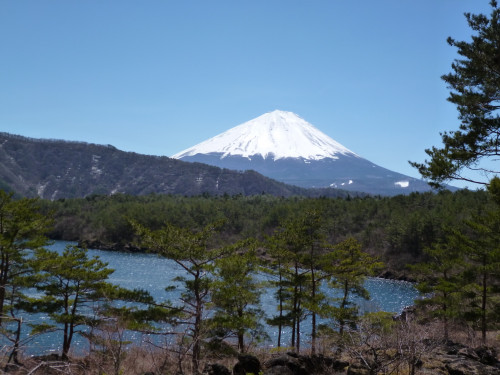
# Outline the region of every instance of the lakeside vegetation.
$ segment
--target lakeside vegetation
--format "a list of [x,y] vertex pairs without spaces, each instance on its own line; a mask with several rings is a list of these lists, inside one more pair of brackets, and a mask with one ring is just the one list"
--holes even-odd
[[218,239],[225,244],[251,238],[262,241],[280,227],[282,223],[304,212],[315,210],[321,215],[322,229],[328,243],[338,243],[353,236],[370,255],[379,257],[386,265],[386,277],[397,278],[409,277],[406,265],[425,259],[424,249],[444,238],[446,228],[460,228],[465,226],[464,221],[491,209],[493,204],[486,191],[474,191],[462,190],[454,193],[444,191],[437,193],[414,193],[407,196],[351,198],[344,199],[326,198],[283,198],[267,195],[245,196],[240,195],[216,197],[205,195],[190,197],[162,195],[132,196],[125,195],[101,196],[96,195],[81,199],[63,199],[56,201],[41,201],[44,213],[54,212],[54,228],[49,234],[51,238],[56,239],[81,242],[97,248],[125,250],[135,248],[137,236],[129,220],[134,221],[153,230],[159,229],[166,223],[193,230],[199,230],[210,223],[223,219],[227,221]]
[[[291,331],[291,342],[277,341],[274,345],[280,350],[335,356],[340,353],[347,366],[353,366],[366,356],[370,358],[361,368],[369,371],[410,366],[415,372],[420,357],[429,352],[428,344],[468,339],[483,345],[497,345],[500,298],[500,257],[498,236],[500,225],[500,210],[493,191],[464,191],[452,193],[446,191],[388,198],[376,197],[340,199],[280,198],[263,195],[258,196],[188,197],[154,195],[139,197],[121,195],[47,201],[24,198],[16,201],[11,194],[0,191],[2,289],[6,294],[0,296],[4,342],[4,369],[23,368],[23,352],[29,345],[20,334],[29,313],[45,313],[51,320],[30,327],[32,335],[61,332],[61,352],[58,358],[67,361],[71,355],[71,344],[75,335],[83,335],[93,348],[86,358],[107,357],[99,366],[122,374],[128,355],[149,350],[126,341],[124,332],[131,330],[152,333],[158,329],[157,323],[168,324],[172,339],[156,349],[155,355],[167,355],[169,369],[182,373],[200,373],[207,360],[222,356],[230,361],[242,353],[259,351],[259,341],[266,336],[258,300],[263,287],[255,278],[256,272],[270,273],[275,294],[276,314],[264,322],[279,331]],[[98,259],[88,257],[84,249],[69,245],[62,255],[45,249],[49,241],[47,233],[53,238],[103,244],[115,249],[132,248],[138,251],[151,251],[173,260],[186,271],[186,276],[176,280],[184,287],[179,301],[159,303],[143,290],[126,290],[106,282],[111,270]],[[418,288],[428,296],[418,307],[418,314],[397,322],[390,314],[379,313],[360,315],[358,307],[351,302],[351,296],[369,298],[362,281],[367,277],[380,274],[405,276],[419,281]],[[319,291],[320,281],[342,291],[338,297],[332,298]],[[395,340],[407,340],[400,352],[394,351]],[[37,288],[37,298],[25,294],[27,288]],[[120,308],[114,303],[119,300],[133,303]],[[410,352],[407,345],[419,346],[420,353]],[[306,317],[311,317],[311,326],[306,328],[302,323]],[[328,325],[315,323],[320,317],[329,321]],[[300,346],[305,335],[309,344],[306,349]],[[433,327],[432,335],[426,331],[430,323]],[[420,334],[410,336],[412,330]]]

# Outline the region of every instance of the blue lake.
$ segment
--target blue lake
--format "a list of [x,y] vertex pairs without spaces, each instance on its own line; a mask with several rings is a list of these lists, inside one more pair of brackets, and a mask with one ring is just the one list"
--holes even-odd
[[[175,304],[179,294],[179,290],[166,292],[165,287],[173,284],[172,279],[185,273],[174,261],[151,254],[124,253],[89,249],[89,256],[98,256],[103,261],[108,263],[108,267],[115,270],[109,277],[109,282],[131,289],[138,288],[147,290],[158,301],[170,301]],[[399,313],[407,306],[412,305],[419,294],[411,283],[377,278],[371,278],[366,281],[366,286],[372,298],[368,301],[361,300],[357,301],[362,311],[385,311]],[[47,353],[59,350],[62,339],[60,335],[50,334],[52,335],[39,336],[30,343],[28,352],[35,353]],[[265,289],[261,298],[261,304],[268,317],[276,313],[276,304],[272,291]],[[85,351],[89,348],[87,341],[77,336],[73,345],[73,351]],[[63,251],[68,242],[57,241],[50,248],[59,252]],[[275,345],[277,333],[275,327],[270,327],[268,332],[271,339],[270,345]],[[302,325],[304,342],[307,343],[309,330],[307,319]],[[289,332],[283,330],[283,340],[282,344],[287,345]],[[138,341],[150,339],[135,333],[134,339]],[[336,291],[330,288],[329,295],[335,296]]]

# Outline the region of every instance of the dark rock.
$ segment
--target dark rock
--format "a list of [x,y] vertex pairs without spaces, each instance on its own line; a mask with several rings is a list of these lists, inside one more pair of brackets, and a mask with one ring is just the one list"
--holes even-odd
[[480,359],[478,355],[473,348],[462,348],[456,353],[460,356],[465,357],[471,359],[475,361],[479,361]]
[[204,369],[203,371],[203,375],[231,375],[229,369],[222,365],[218,364],[206,364]]
[[233,375],[246,375],[249,373],[256,375],[258,375],[261,370],[260,362],[255,356],[249,355],[238,355],[238,361],[235,365],[233,369]]
[[343,370],[348,366],[348,362],[340,361],[334,358],[327,357],[320,355],[304,356],[300,356],[295,353],[288,353],[272,359],[266,362],[265,365],[266,370],[263,374],[268,375],[272,375],[277,374],[284,369],[286,369],[286,374],[297,375],[303,375],[329,373],[333,370],[338,371]]
[[495,348],[483,346],[482,347],[476,348],[475,351],[481,363],[492,366],[497,366],[497,368],[500,364],[498,360],[498,354]]
[[279,366],[286,366],[287,360],[288,362],[288,357],[285,355],[281,355],[281,356],[273,358],[264,363],[264,366],[267,368]]
[[264,375],[294,375],[293,371],[288,368],[287,366],[277,365],[278,366],[274,366],[268,369],[264,372]]
[[346,374],[349,375],[369,375],[370,373],[371,372],[367,369],[360,366],[354,365],[350,365],[352,366],[349,366]]
[[455,360],[450,362],[445,365],[446,369],[450,375],[498,375],[500,372],[498,368],[491,366],[485,365],[479,362],[468,360]]
[[448,341],[445,345],[446,349],[446,353],[452,355],[456,355],[462,349],[466,348],[465,346],[461,344]]
[[444,375],[500,375],[500,367],[494,350],[490,348],[479,348],[475,349],[466,347],[460,344],[448,343],[445,346],[436,348],[422,357],[422,368],[425,373]]

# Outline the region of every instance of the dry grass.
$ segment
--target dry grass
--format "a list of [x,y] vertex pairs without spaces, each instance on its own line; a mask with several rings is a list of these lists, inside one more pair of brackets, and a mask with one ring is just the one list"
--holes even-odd
[[[22,366],[8,366],[8,372],[5,371],[5,361],[0,363],[0,374],[29,375],[105,375],[179,374],[180,363],[184,374],[192,374],[191,362],[188,356],[179,358],[173,348],[164,349],[146,345],[129,348],[118,362],[111,352],[94,352],[85,357],[76,357],[67,362],[61,361],[54,356],[33,358],[29,357],[21,357]],[[442,325],[436,321],[429,321],[423,326],[414,325],[411,329],[408,337],[413,339],[418,335],[418,345],[429,340],[437,342],[442,331]],[[476,332],[464,329],[463,325],[452,325],[450,331],[450,339],[454,342],[469,347],[481,347],[480,335]],[[291,350],[291,348],[272,349],[265,347],[252,348],[251,353],[259,358],[262,364],[272,358]],[[200,370],[204,368],[205,364],[214,363],[223,365],[231,370],[237,361],[234,356],[214,355],[210,357],[205,357],[201,363]],[[321,344],[319,354],[338,357],[337,347],[334,341],[324,340]],[[488,345],[500,352],[500,331],[488,333]],[[422,345],[414,347],[428,360],[432,361],[432,356],[427,359],[428,354],[432,354],[432,345],[428,347]],[[419,369],[416,374],[428,374],[430,364]],[[403,360],[396,373],[405,374],[405,366]],[[342,353],[342,359],[352,361],[347,350]],[[387,353],[398,351],[397,347],[391,348],[387,347]],[[303,350],[301,354],[310,354],[307,350]]]

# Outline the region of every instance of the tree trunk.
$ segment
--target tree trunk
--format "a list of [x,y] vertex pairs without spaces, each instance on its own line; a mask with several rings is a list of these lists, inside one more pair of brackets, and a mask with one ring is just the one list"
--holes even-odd
[[[280,267],[279,275],[279,322],[278,326],[279,330],[278,335],[278,340],[277,347],[280,348],[281,346],[282,322],[283,324],[283,292],[282,279],[281,268]],[[281,267],[281,264],[278,266]]]
[[3,323],[4,319],[4,309],[6,290],[8,277],[9,267],[8,255],[2,253],[2,260],[0,266],[0,327]]
[[487,274],[486,270],[483,270],[482,285],[482,291],[481,312],[481,324],[482,344],[486,346],[486,339],[487,325],[486,314],[487,292]]
[[[344,283],[344,292],[343,299],[341,305],[342,315],[343,313],[343,311],[347,302],[348,294],[348,282],[347,279]],[[339,317],[339,331],[340,335],[342,335],[344,331],[345,320],[342,316],[340,319]]]
[[[447,309],[447,305],[445,304],[443,304],[443,313],[444,311],[443,320],[444,337],[444,341],[447,342],[448,342],[449,338],[449,329],[448,324]],[[445,300],[446,298],[446,293],[445,295]]]
[[203,309],[201,293],[200,287],[200,272],[198,271],[195,276],[194,288],[195,300],[196,305],[195,308],[195,321],[193,331],[193,341],[192,358],[193,374],[198,375],[199,373],[199,364],[201,353],[201,345],[200,343],[201,335],[202,313]]
[[62,355],[62,359],[64,360],[68,359],[68,354],[70,345],[69,342],[69,323],[65,323],[64,325],[63,336],[63,342]]
[[296,347],[297,355],[300,351],[300,301],[299,301],[297,313],[297,334],[296,343]]
[[282,290],[280,286],[280,290],[279,313],[279,320],[278,329],[279,327],[278,338],[277,347],[280,348],[281,346],[281,339],[282,329],[283,311],[283,302],[281,294],[281,292]]
[[[238,348],[241,354],[245,352],[244,339],[244,332],[243,330],[239,330],[237,334],[238,338]],[[242,309],[238,309],[238,317],[241,318],[243,317],[243,311]]]
[[7,367],[10,362],[13,361],[16,365],[20,365],[20,363],[18,360],[19,345],[21,332],[22,320],[23,319],[15,319],[17,323],[16,337],[15,340],[12,352],[10,354],[7,363],[5,371],[7,371]]
[[[316,351],[316,314],[313,310],[312,315],[312,320],[311,325],[312,323],[311,332],[311,354],[315,355]],[[316,282],[315,278],[314,269],[315,268],[311,267],[311,275],[312,289],[311,291],[313,304],[315,304],[316,286]]]
[[297,286],[295,286],[294,289],[293,301],[292,312],[292,332],[291,343],[291,347],[295,347],[296,336],[297,308]]

